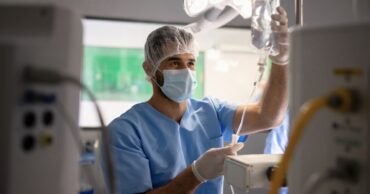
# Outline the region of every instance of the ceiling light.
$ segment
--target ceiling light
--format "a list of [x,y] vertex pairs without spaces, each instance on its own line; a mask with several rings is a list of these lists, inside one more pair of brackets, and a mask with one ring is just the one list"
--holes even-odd
[[191,17],[195,16],[206,10],[209,6],[208,0],[184,0],[184,8],[186,13]]

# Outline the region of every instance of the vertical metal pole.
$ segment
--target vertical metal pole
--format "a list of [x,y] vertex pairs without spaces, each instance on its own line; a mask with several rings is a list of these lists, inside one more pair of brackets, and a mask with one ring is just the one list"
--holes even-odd
[[303,0],[295,0],[295,11],[296,21],[296,25],[303,26]]

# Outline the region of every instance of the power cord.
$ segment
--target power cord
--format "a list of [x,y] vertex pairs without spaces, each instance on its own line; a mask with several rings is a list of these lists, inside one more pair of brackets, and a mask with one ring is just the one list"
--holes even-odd
[[[68,113],[64,107],[59,103],[57,103],[57,109],[59,113],[60,113],[67,123],[76,145],[79,151],[82,153],[86,151],[83,142],[82,144],[81,138],[79,134],[79,132],[81,129]],[[90,173],[90,176],[88,175],[90,177],[93,179],[93,185],[96,185],[97,187],[98,183],[97,178],[95,173]],[[84,165],[81,170],[82,172],[80,173],[86,173],[87,168],[86,165]],[[108,194],[106,190],[103,190],[104,194]]]
[[302,194],[313,194],[320,188],[322,184],[330,180],[338,180],[349,183],[354,184],[358,182],[359,181],[360,173],[361,172],[359,163],[356,160],[348,158],[341,157],[337,159],[335,168],[327,170],[328,171],[322,172],[318,172],[311,175],[303,187],[303,191]]
[[59,72],[48,69],[32,67],[33,66],[26,66],[23,73],[23,81],[27,83],[33,83],[55,85],[66,83],[69,83],[79,88],[83,91],[86,92],[89,97],[93,103],[97,113],[101,126],[101,130],[103,143],[107,146],[103,146],[104,151],[103,158],[107,165],[108,176],[108,180],[107,182],[109,190],[112,194],[116,194],[115,185],[115,175],[113,169],[113,165],[110,146],[110,140],[109,133],[104,121],[99,105],[97,104],[97,100],[95,96],[89,88],[79,81],[80,80],[70,76],[59,73]]
[[80,127],[76,124],[76,123],[70,116],[64,108],[60,103],[57,103],[56,107],[58,111],[62,116],[67,123],[71,133],[76,145],[77,146],[79,151],[82,151],[83,147],[83,142],[82,144],[81,138],[79,134]]
[[310,176],[305,184],[304,183],[302,194],[313,194],[320,188],[322,184],[333,178],[334,178],[333,173],[332,171],[326,171],[322,173],[315,173]]

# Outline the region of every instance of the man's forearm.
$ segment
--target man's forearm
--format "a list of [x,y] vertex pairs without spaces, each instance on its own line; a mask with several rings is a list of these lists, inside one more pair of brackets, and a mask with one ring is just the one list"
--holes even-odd
[[235,112],[234,121],[234,131],[237,132],[240,123],[242,119],[243,113],[243,108],[248,108],[244,116],[245,118],[239,135],[247,135],[259,132],[265,130],[273,128],[279,125],[284,118],[287,107],[288,102],[287,97],[287,66],[273,64],[271,68],[270,77],[268,82],[265,88],[263,95],[261,99],[258,103],[253,103],[243,106],[239,106]]
[[146,194],[169,194],[167,193],[176,194],[190,194],[194,192],[194,191],[200,183],[194,175],[190,166],[189,166],[181,173],[171,181],[167,184],[163,186],[150,191],[146,192]]
[[266,88],[265,88],[263,96],[260,103],[261,109],[260,113],[266,122],[271,124],[272,126],[277,125],[283,120],[287,106],[288,102],[287,95],[288,90],[287,81],[288,83],[287,74],[287,65],[280,65],[272,64],[269,80]]

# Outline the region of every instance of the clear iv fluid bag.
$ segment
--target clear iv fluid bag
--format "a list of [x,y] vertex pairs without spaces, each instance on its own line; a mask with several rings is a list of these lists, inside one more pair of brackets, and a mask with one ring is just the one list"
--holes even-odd
[[274,55],[278,54],[278,49],[276,48],[277,44],[275,42],[274,34],[271,29],[271,14],[276,13],[276,9],[280,4],[280,0],[252,0],[252,9],[251,26],[251,30],[252,44],[259,50],[263,49],[268,51]]

